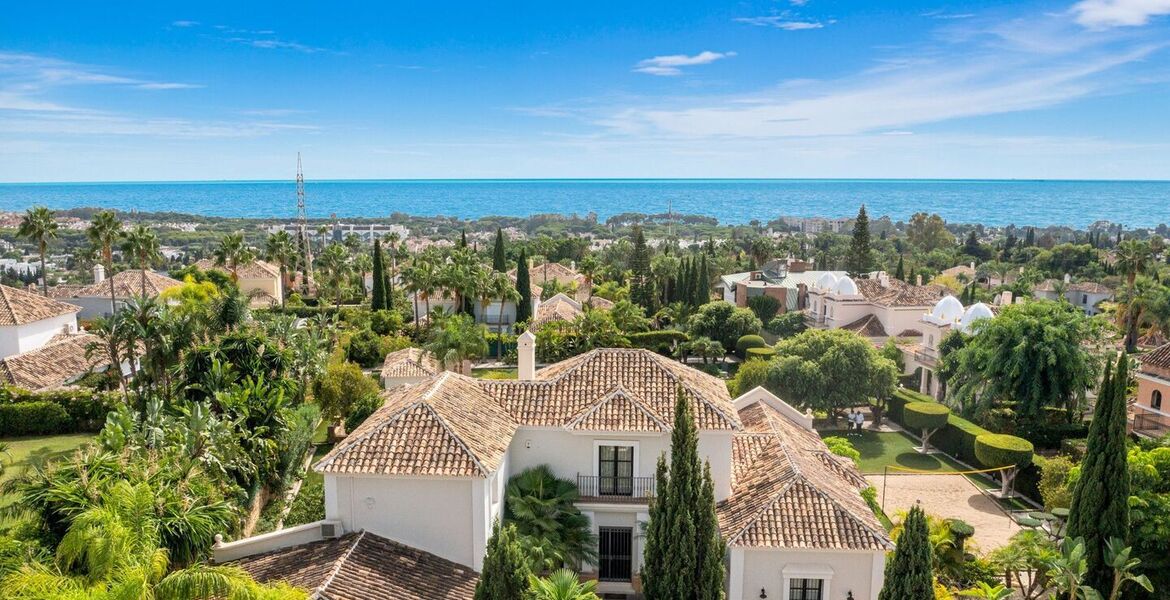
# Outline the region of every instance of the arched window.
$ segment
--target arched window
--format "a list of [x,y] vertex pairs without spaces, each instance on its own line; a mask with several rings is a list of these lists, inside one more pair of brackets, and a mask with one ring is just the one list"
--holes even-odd
[[1154,390],[1151,395],[1151,407],[1155,409],[1160,409],[1162,404],[1162,392],[1159,390]]

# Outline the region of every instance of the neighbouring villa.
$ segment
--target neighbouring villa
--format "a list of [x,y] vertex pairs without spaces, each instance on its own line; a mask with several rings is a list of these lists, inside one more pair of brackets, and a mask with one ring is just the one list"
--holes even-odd
[[[568,266],[553,262],[530,266],[529,271],[530,280],[533,285],[543,288],[548,286],[550,281],[578,301],[584,301],[590,298],[592,286],[588,278],[576,270],[574,265]],[[507,273],[510,278],[515,281],[518,269],[514,268]]]
[[823,273],[809,289],[809,307],[807,319],[811,326],[829,329],[843,328],[879,341],[889,337],[915,337],[921,335],[919,328],[921,316],[928,311],[941,299],[950,293],[946,287],[935,285],[914,285],[889,276],[885,271],[879,271],[866,278],[853,278],[833,273]]
[[442,368],[432,354],[420,348],[411,347],[391,352],[385,357],[380,374],[380,380],[383,388],[389,390],[421,382],[441,372]]
[[613,308],[614,303],[598,296],[581,300],[574,299],[563,293],[558,293],[547,300],[541,302],[535,313],[531,326],[537,328],[543,325],[554,322],[572,322],[583,314],[587,306],[594,309],[607,310]]
[[[492,330],[511,331],[516,320],[517,304],[511,300],[501,301],[496,298],[483,305],[479,299],[468,299],[472,306],[472,313],[478,323],[482,323]],[[427,313],[428,305],[431,312],[441,310],[447,313],[457,312],[455,292],[438,287],[428,295],[418,291],[407,295],[412,305],[417,307],[419,320],[424,323],[428,317]],[[530,283],[530,300],[534,316],[540,310],[542,288],[534,283]],[[515,285],[514,273],[509,275]]]
[[[256,259],[239,265],[236,270],[236,282],[241,292],[248,296],[250,306],[254,308],[267,308],[280,305],[282,288],[280,270],[278,266],[259,259]],[[211,259],[202,259],[193,264],[203,271],[216,270],[230,275],[231,271],[228,267],[218,265]],[[299,287],[299,282],[292,280],[287,283],[291,286],[286,290],[290,293]]]
[[124,307],[129,299],[142,296],[154,298],[169,288],[182,285],[182,282],[150,270],[145,271],[145,294],[143,282],[143,271],[135,269],[124,270],[107,279],[103,265],[98,264],[93,267],[93,283],[86,286],[71,288],[60,286],[50,289],[50,293],[59,300],[81,307],[77,318],[84,320],[111,316],[111,284],[114,292],[114,304],[119,310]]
[[1170,397],[1170,342],[1138,357],[1139,365],[1136,375],[1138,385],[1136,402],[1131,406],[1131,430],[1138,435],[1155,439],[1163,437],[1170,432],[1170,408],[1165,403]]
[[698,450],[712,467],[720,529],[727,543],[728,599],[876,599],[882,585],[885,556],[893,544],[859,492],[868,485],[850,461],[831,454],[812,427],[812,418],[759,387],[733,400],[721,380],[654,353],[638,349],[600,349],[536,370],[534,336],[528,331],[519,338],[519,380],[481,380],[447,372],[384,393],[385,404],[314,466],[324,476],[326,520],[215,546],[215,562],[237,564],[263,581],[282,580],[311,589],[317,598],[347,596],[361,585],[360,597],[375,599],[470,598],[493,523],[504,514],[505,486],[510,477],[542,464],[579,486],[579,509],[589,518],[598,544],[598,564],[576,565],[583,577],[596,579],[605,598],[638,598],[643,538],[638,531],[648,520],[648,500],[654,493],[656,459],[669,450],[676,394],[680,391],[692,407],[699,433]]
[[1094,282],[1072,282],[1070,277],[1067,273],[1062,282],[1054,279],[1047,279],[1036,285],[1032,291],[1033,297],[1051,300],[1057,300],[1062,296],[1070,303],[1079,308],[1088,316],[1093,316],[1101,312],[1100,306],[1102,302],[1112,301],[1114,297],[1114,291],[1100,283]]
[[811,270],[812,263],[790,258],[771,260],[758,270],[720,276],[715,289],[717,295],[723,300],[734,304],[739,307],[747,307],[750,298],[758,296],[771,296],[779,301],[781,314],[808,308],[808,291],[824,275],[829,274],[836,278],[845,277],[845,271],[823,271]]
[[[937,375],[940,342],[952,331],[970,332],[974,323],[982,319],[995,317],[995,309],[981,301],[966,307],[954,296],[948,295],[937,302],[928,313],[922,315],[918,327],[921,333],[919,341],[901,346],[904,358],[905,374],[918,373],[919,392],[941,401],[946,391]],[[1011,302],[1011,292],[1004,291],[997,298],[998,302]]]

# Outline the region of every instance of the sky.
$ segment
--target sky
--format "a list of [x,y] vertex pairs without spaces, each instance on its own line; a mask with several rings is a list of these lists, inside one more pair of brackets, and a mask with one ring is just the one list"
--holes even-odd
[[307,179],[394,178],[943,178],[1170,179],[1170,0],[1001,1],[899,0],[797,0],[705,2],[298,2],[26,2],[9,2],[0,21],[0,182],[291,179],[300,151]]

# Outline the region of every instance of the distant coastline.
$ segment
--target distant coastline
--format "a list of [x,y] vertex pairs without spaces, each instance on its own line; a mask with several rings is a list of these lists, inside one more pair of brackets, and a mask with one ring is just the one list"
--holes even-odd
[[[695,214],[714,217],[722,224],[764,223],[781,215],[840,217],[855,214],[858,204],[865,203],[873,214],[904,220],[918,211],[938,213],[950,221],[998,226],[1011,224],[1043,226],[1064,225],[1083,228],[1101,219],[1131,227],[1151,227],[1170,221],[1170,181],[929,179],[430,179],[362,180],[307,180],[307,204],[310,217],[384,218],[396,213],[424,216],[440,215],[471,219],[494,215],[524,217],[542,213],[596,215],[601,219],[626,212]],[[0,211],[21,211],[35,204],[57,209],[101,207],[127,211],[171,212],[232,218],[290,218],[296,215],[295,186],[291,180],[246,181],[104,182],[74,183],[0,183]]]

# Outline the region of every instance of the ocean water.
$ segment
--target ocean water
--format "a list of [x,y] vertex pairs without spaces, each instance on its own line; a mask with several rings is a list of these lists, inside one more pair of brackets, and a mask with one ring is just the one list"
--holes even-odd
[[[470,219],[490,215],[526,216],[541,213],[578,214],[596,213],[600,219],[624,212],[665,213],[671,206],[676,213],[709,215],[724,223],[766,222],[781,215],[851,217],[864,202],[872,218],[883,214],[900,221],[919,211],[934,212],[951,221],[1004,225],[1069,225],[1081,227],[1102,219],[1132,227],[1150,227],[1170,221],[1170,181],[901,180],[849,180],[689,179],[685,180],[348,180],[306,182],[307,211],[311,217],[384,217],[396,212],[418,215],[446,215]],[[295,184],[291,181],[234,181],[230,182],[201,182],[0,184],[0,211],[21,211],[36,204],[60,209],[97,206],[126,211],[168,211],[226,217],[291,218],[296,216]]]

